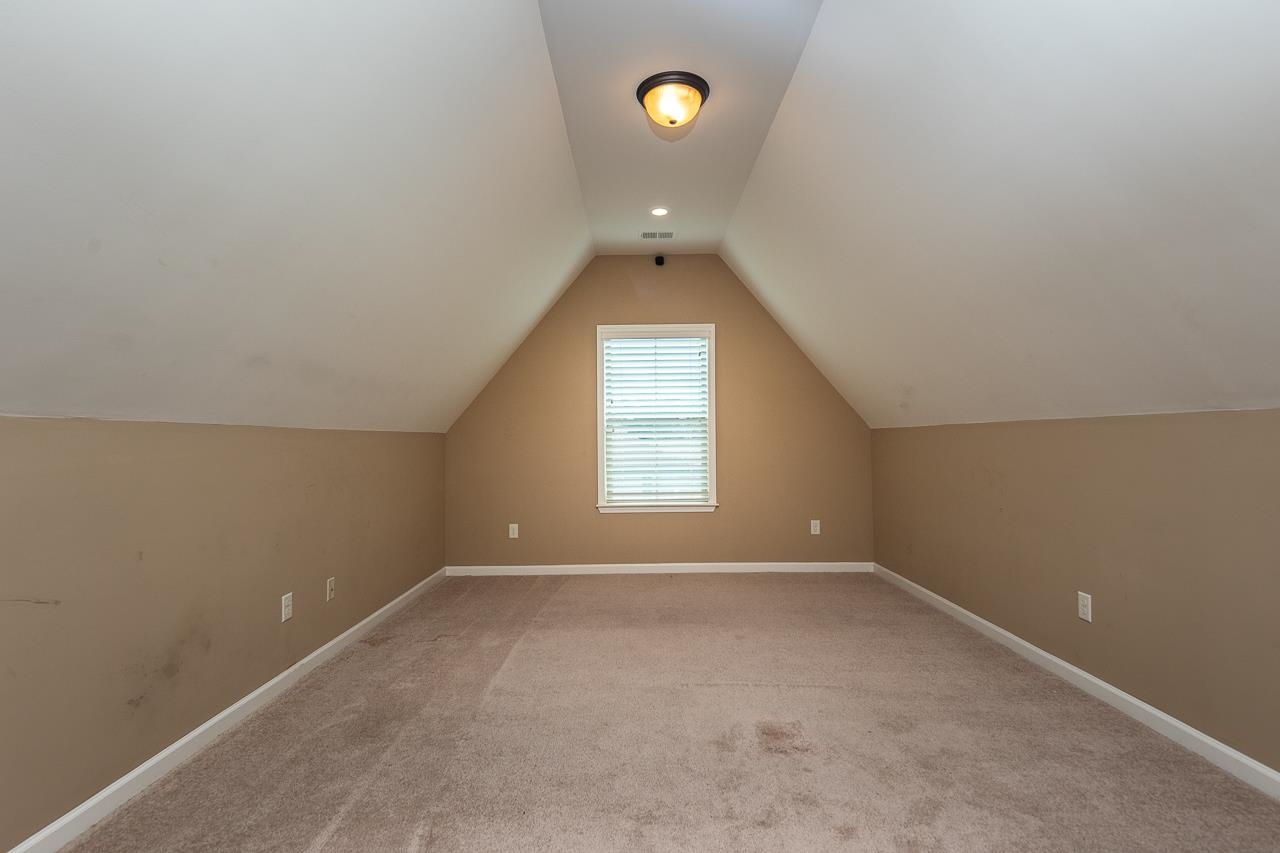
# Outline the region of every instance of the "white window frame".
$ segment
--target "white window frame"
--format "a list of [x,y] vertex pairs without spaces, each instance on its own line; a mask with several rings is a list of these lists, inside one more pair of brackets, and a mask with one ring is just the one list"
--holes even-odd
[[[715,324],[653,324],[649,325],[597,325],[597,443],[598,485],[597,510],[602,513],[710,512],[717,508],[716,409]],[[708,502],[700,504],[653,504],[611,505],[606,502],[604,417],[604,386],[603,341],[612,338],[664,338],[705,337],[708,341],[708,392],[709,398],[708,421]]]

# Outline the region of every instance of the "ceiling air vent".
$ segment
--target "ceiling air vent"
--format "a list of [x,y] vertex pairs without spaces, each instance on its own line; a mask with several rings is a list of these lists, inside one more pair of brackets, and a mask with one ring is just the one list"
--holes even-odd
[[642,239],[672,239],[674,236],[674,232],[668,231],[646,231],[641,234]]

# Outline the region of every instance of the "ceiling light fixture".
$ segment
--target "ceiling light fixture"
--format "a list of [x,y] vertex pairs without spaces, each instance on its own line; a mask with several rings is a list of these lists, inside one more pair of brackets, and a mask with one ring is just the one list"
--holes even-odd
[[694,119],[709,96],[710,86],[704,78],[691,72],[671,71],[652,75],[640,83],[636,91],[637,100],[643,105],[648,115],[656,124],[671,128],[683,126]]
[[651,209],[651,214],[655,216],[665,216],[669,213],[669,209],[665,207],[655,207]]

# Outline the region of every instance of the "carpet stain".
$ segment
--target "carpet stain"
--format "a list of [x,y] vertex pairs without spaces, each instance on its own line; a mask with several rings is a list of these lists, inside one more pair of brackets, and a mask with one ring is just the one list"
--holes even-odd
[[803,739],[801,722],[797,721],[786,722],[770,721],[762,721],[756,725],[757,738],[761,749],[766,752],[776,754],[785,754],[807,753],[812,750],[812,745]]
[[382,647],[392,639],[394,639],[395,635],[380,635],[364,638],[360,642],[365,645],[374,648]]
[[645,827],[657,825],[659,822],[659,816],[652,808],[648,808],[631,819],[638,825]]
[[792,799],[794,804],[798,807],[802,807],[810,809],[815,809],[819,808],[821,804],[818,798],[810,792],[802,792],[793,795]]
[[837,836],[846,841],[852,841],[857,839],[860,834],[859,828],[851,824],[843,824],[835,827],[835,832]]
[[940,799],[933,797],[925,797],[914,800],[908,810],[908,818],[916,825],[930,825],[934,823],[944,808],[944,804]]
[[736,752],[743,739],[742,728],[740,724],[735,724],[732,728],[722,733],[711,741],[712,745],[720,752],[725,753],[729,753]]
[[769,829],[776,827],[782,822],[781,816],[775,807],[770,806],[762,816],[753,821],[753,825],[758,828]]
[[894,849],[903,853],[946,853],[947,848],[937,841],[922,841],[900,835],[894,841]]
[[736,793],[745,783],[748,774],[741,770],[731,770],[718,779],[716,783],[720,792],[726,794]]
[[647,831],[658,825],[660,821],[659,816],[651,807],[636,815],[631,817],[633,823],[629,835],[633,847],[642,845],[647,835]]
[[916,722],[904,716],[896,715],[877,721],[880,727],[896,735],[903,735],[909,733],[918,727]]
[[944,746],[939,748],[927,750],[908,750],[909,754],[920,768],[929,773],[941,775],[946,773],[948,769],[963,762],[963,754],[958,750]]

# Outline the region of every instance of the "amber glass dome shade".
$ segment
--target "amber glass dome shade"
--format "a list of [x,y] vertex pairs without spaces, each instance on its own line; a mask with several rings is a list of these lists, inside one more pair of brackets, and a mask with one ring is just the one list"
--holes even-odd
[[709,95],[709,84],[700,76],[687,72],[665,72],[651,76],[643,81],[637,89],[637,98],[644,107],[650,119],[660,126],[671,128],[681,127],[694,119]]

